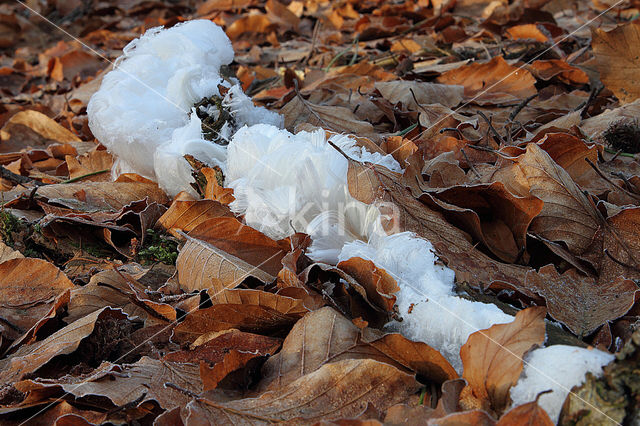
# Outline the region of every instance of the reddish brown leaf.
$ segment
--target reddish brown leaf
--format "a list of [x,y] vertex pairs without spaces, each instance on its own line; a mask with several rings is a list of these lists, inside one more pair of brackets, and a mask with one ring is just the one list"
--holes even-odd
[[539,294],[545,298],[550,315],[567,326],[572,332],[579,336],[586,336],[608,321],[612,321],[626,314],[635,303],[636,295],[640,296],[640,291],[633,281],[620,278],[607,284],[598,283],[595,279],[581,275],[573,268],[560,275],[552,264],[541,268],[538,272],[532,271],[527,274],[526,288]]
[[513,408],[501,417],[496,426],[553,426],[554,424],[549,417],[545,410],[540,407],[536,401],[530,402]]
[[184,320],[175,327],[173,339],[179,342],[193,342],[200,336],[207,333],[236,328],[242,331],[258,333],[270,333],[291,325],[308,311],[300,300],[258,290],[224,290],[215,294],[210,293],[211,301],[214,306],[194,311],[188,314]]
[[495,104],[518,101],[537,93],[533,76],[526,70],[517,68],[508,64],[500,55],[485,63],[476,63],[462,66],[458,68],[444,73],[437,78],[437,82],[464,86],[464,95],[467,100],[472,100],[476,103],[483,104]]
[[495,325],[486,330],[473,333],[462,347],[460,353],[464,369],[463,376],[467,381],[474,397],[485,410],[489,408],[500,414],[509,403],[509,389],[517,382],[523,367],[523,362],[522,358],[531,348],[544,342],[545,334],[544,318],[547,310],[543,307],[532,307],[519,312],[512,323]]
[[12,329],[20,334],[27,331],[51,309],[57,297],[66,291],[75,288],[73,284],[64,273],[51,263],[41,259],[29,258],[17,258],[0,263],[0,317],[4,323],[10,324]]
[[619,26],[608,32],[601,29],[594,29],[592,33],[592,47],[596,60],[594,66],[600,73],[600,78],[605,85],[614,92],[620,101],[624,104],[632,102],[640,97],[640,79],[638,79],[638,73],[640,69],[640,24],[636,21]]
[[288,250],[288,244],[272,240],[260,232],[243,224],[233,217],[218,217],[201,223],[186,236],[187,242],[180,252],[176,263],[179,284],[186,291],[191,291],[211,288],[217,291],[238,286],[246,277],[253,276],[266,283],[274,281],[282,266],[282,259]]

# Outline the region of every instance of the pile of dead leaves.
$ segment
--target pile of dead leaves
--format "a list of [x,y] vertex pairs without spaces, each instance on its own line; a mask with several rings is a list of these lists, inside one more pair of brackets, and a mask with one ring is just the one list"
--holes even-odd
[[[358,424],[551,424],[547,414],[534,402],[510,409],[509,390],[522,372],[521,356],[545,340],[545,315],[563,325],[547,337],[551,341],[594,346],[620,354],[601,379],[591,378],[566,401],[560,423],[602,424],[604,416],[627,423],[639,412],[640,389],[630,378],[638,374],[640,249],[640,79],[638,5],[633,2],[544,0],[374,1],[148,1],[94,2],[42,0],[0,5],[0,187],[3,205],[0,215],[0,424],[98,424],[103,422],[149,424],[259,424],[272,422]],[[494,302],[517,314],[515,321],[473,334],[461,350],[462,378],[440,354],[426,344],[380,331],[387,321],[407,313],[394,311],[396,281],[373,263],[357,258],[335,265],[313,263],[304,255],[310,239],[301,233],[277,242],[246,226],[228,210],[233,191],[222,187],[219,171],[203,167],[197,171],[202,200],[180,195],[171,201],[154,183],[133,174],[111,180],[112,157],[93,139],[87,124],[86,105],[108,66],[128,41],[150,27],[196,17],[211,19],[225,28],[237,51],[233,69],[249,95],[283,114],[289,131],[316,125],[332,132],[347,132],[371,139],[368,146],[393,155],[405,169],[404,175],[352,161],[349,172],[351,195],[367,204],[382,199],[400,207],[399,229],[412,231],[432,242],[440,259],[455,271],[460,290],[477,300]],[[39,15],[79,38],[72,41]]]

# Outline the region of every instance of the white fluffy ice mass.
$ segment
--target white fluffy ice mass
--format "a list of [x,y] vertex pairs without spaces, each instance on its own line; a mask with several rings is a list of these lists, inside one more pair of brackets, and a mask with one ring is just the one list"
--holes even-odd
[[[254,105],[237,84],[233,85],[220,76],[220,67],[230,63],[234,56],[230,40],[219,26],[208,20],[195,20],[177,25],[169,29],[153,28],[127,45],[111,71],[104,76],[100,89],[92,96],[87,108],[90,128],[98,140],[117,156],[114,173],[134,172],[157,181],[171,196],[182,190],[190,191],[191,170],[183,155],[190,154],[210,165],[224,166],[226,156],[225,147],[204,140],[201,128],[201,121],[194,112],[194,105],[204,98],[221,95],[218,86],[230,88],[223,101],[231,110],[238,125],[264,123],[282,126],[282,119],[279,115]],[[219,130],[222,139],[227,141],[235,130],[227,127]]]
[[[347,159],[328,143],[324,131],[292,133],[281,129],[282,119],[279,115],[254,105],[238,86],[220,77],[220,67],[234,60],[231,43],[222,30],[210,21],[195,20],[164,30],[156,27],[129,44],[88,105],[89,122],[94,136],[118,157],[113,174],[132,171],[155,180],[172,196],[183,190],[190,191],[191,169],[182,156],[189,153],[199,160],[222,168],[226,176],[225,186],[233,188],[236,200],[231,204],[232,211],[243,215],[246,223],[276,240],[300,231],[308,233],[314,241],[307,254],[314,260],[333,263],[355,257],[368,259],[389,272],[398,282],[397,304],[403,321],[389,324],[390,329],[396,330],[413,339],[423,341],[440,351],[460,373],[462,368],[459,352],[470,334],[495,324],[511,322],[514,318],[493,305],[475,302],[457,296],[454,291],[454,271],[438,264],[430,242],[406,232],[388,235],[381,229],[379,208],[354,200],[347,188]],[[583,382],[586,371],[599,375],[602,367],[614,358],[609,353],[566,346],[551,346],[534,350],[527,356],[523,375],[510,393],[515,406],[533,400],[539,392],[550,389],[554,392],[540,397],[540,404],[556,422],[561,406],[570,388]],[[222,140],[230,140],[228,147],[204,140],[201,122],[192,107],[204,98],[220,94],[219,86],[229,89],[222,102],[231,110],[235,123],[219,130]],[[402,171],[392,156],[370,152],[359,146],[353,138],[336,134],[329,139],[351,158],[381,165],[395,171]]]

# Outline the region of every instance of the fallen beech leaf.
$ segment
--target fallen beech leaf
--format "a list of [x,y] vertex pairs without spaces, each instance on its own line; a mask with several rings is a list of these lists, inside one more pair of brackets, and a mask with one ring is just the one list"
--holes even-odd
[[608,129],[611,124],[618,122],[634,122],[640,114],[640,98],[632,102],[613,109],[608,109],[602,113],[584,120],[580,124],[580,129],[584,131],[586,135],[594,139],[600,138],[602,134]]
[[[203,361],[213,364],[220,362],[224,359],[224,356],[229,350],[234,349],[243,352],[249,352],[262,355],[273,354],[280,348],[282,342],[281,339],[256,334],[248,333],[235,329],[231,329],[218,332],[203,335],[193,344],[194,348],[190,350],[185,350],[169,353],[162,358],[167,361],[178,362],[187,362],[196,363]],[[203,338],[208,338],[203,342],[199,342]]]
[[0,264],[11,259],[24,258],[24,256],[17,250],[15,250],[5,244],[3,243],[5,242],[0,241]]
[[457,377],[456,372],[441,354],[424,343],[411,341],[398,334],[382,334],[366,328],[364,333],[350,321],[331,308],[325,307],[309,314],[296,323],[285,340],[281,351],[266,362],[262,370],[262,379],[257,388],[263,390],[273,390],[281,388],[328,363],[340,360],[368,358],[396,366],[397,368],[416,372],[433,381],[440,382]]
[[58,204],[77,211],[87,212],[108,210],[117,211],[134,201],[142,200],[146,198],[149,203],[165,204],[168,200],[166,195],[156,184],[139,182],[84,182],[80,183],[46,185],[38,188],[37,196],[45,198],[48,202]]
[[608,32],[601,29],[593,29],[592,34],[592,46],[595,58],[594,66],[600,73],[600,79],[616,96],[624,105],[634,101],[640,97],[640,80],[638,76],[640,69],[640,46],[638,42],[640,38],[640,24],[634,21],[620,26]]
[[191,312],[174,329],[173,340],[180,343],[191,343],[203,334],[235,328],[242,331],[267,334],[279,331],[293,324],[307,312],[301,300],[278,295],[258,290],[230,290],[226,289],[215,294],[209,293],[213,306]]
[[435,209],[442,211],[449,221],[459,226],[481,242],[494,253],[497,257],[506,262],[515,262],[525,249],[527,232],[531,222],[542,210],[544,203],[534,196],[518,197],[509,192],[501,182],[495,182],[488,185],[475,185],[457,186],[441,190],[426,192],[419,199]]
[[92,333],[97,322],[105,318],[125,319],[126,315],[119,310],[113,310],[107,307],[86,316],[70,324],[49,336],[43,340],[20,348],[8,358],[0,360],[0,382],[8,384],[16,381],[37,370],[58,355],[70,354],[76,350],[80,344],[81,340],[88,336]]
[[257,352],[248,352],[231,349],[226,353],[221,361],[212,366],[204,362],[200,362],[200,374],[203,385],[203,391],[208,391],[214,389],[224,389],[243,390],[248,388],[253,380],[252,373],[259,368],[260,364],[269,355],[263,355]]
[[594,249],[598,255],[603,254],[601,250],[606,251],[601,259],[599,271],[601,281],[606,282],[615,280],[619,277],[623,277],[629,279],[636,279],[640,278],[640,259],[638,255],[640,248],[640,207],[628,207],[621,210],[607,219],[608,227],[604,230],[602,246],[596,243]]
[[262,14],[253,14],[255,15],[246,16],[236,20],[226,28],[226,34],[231,40],[235,40],[243,34],[248,32],[251,33],[266,33],[276,26],[274,25],[266,15]]
[[180,252],[176,263],[179,284],[186,291],[191,291],[212,288],[217,291],[238,286],[245,278],[252,276],[266,283],[274,281],[282,266],[282,259],[289,249],[286,243],[274,241],[258,231],[243,224],[233,217],[219,217],[202,222],[186,236],[187,242]]
[[78,137],[52,119],[37,111],[33,110],[25,110],[17,113],[10,118],[4,125],[0,131],[0,153],[15,152],[28,147],[37,148],[42,148],[54,143],[63,143],[81,141]]
[[497,426],[528,426],[532,425],[541,426],[553,426],[554,424],[545,410],[540,407],[536,400],[516,407],[511,409],[499,419]]
[[0,317],[3,323],[10,324],[21,333],[26,332],[51,309],[56,298],[67,290],[76,288],[64,273],[51,263],[42,259],[28,258],[17,258],[0,263]]
[[373,262],[360,258],[352,258],[338,263],[337,267],[341,269],[357,280],[359,284],[363,286],[366,293],[366,298],[377,306],[381,307],[387,311],[392,311],[396,301],[396,296],[393,294],[400,290],[394,278],[392,277],[383,269],[376,267]]
[[157,220],[157,225],[166,230],[176,237],[181,235],[175,231],[179,230],[188,233],[200,224],[209,219],[220,217],[229,217],[233,216],[229,208],[225,205],[213,200],[204,200],[186,201],[174,200],[169,209]]
[[404,373],[392,366],[369,359],[347,359],[325,365],[278,390],[264,393],[258,397],[228,401],[217,401],[209,399],[198,399],[187,406],[188,416],[195,415],[214,424],[232,424],[276,422],[290,420],[297,424],[312,424],[319,420],[328,420],[354,417],[360,414],[370,403],[383,412],[389,407],[403,401],[419,389],[419,385],[411,375]]
[[571,178],[569,174],[556,163],[551,158],[542,148],[535,144],[528,144],[525,153],[513,160],[513,164],[497,170],[494,174],[492,179],[502,182],[512,193],[522,195],[530,194],[545,202],[541,212],[532,222],[530,231],[552,241],[561,241],[567,244],[570,251],[575,254],[582,254],[591,244],[595,234],[601,223],[600,216],[592,203]]
[[491,408],[495,413],[501,413],[509,402],[509,389],[517,382],[523,367],[523,362],[522,358],[526,352],[536,345],[540,345],[544,342],[545,334],[544,318],[546,314],[546,307],[531,307],[519,312],[512,323],[495,325],[486,330],[481,330],[470,335],[466,343],[461,347],[460,354],[464,369],[462,377],[468,381],[468,386],[472,391],[473,395],[485,409]]
[[518,40],[523,39],[535,40],[544,43],[550,41],[548,37],[539,29],[537,25],[533,24],[526,24],[522,25],[515,25],[506,29],[505,32],[509,38]]
[[464,86],[419,82],[413,81],[395,80],[397,81],[380,82],[376,83],[375,87],[382,95],[386,99],[392,104],[400,103],[405,110],[416,111],[420,110],[422,105],[434,104],[438,103],[449,108],[454,108],[462,102]]
[[464,93],[465,99],[482,105],[487,104],[497,104],[518,101],[537,93],[534,77],[526,70],[517,68],[508,64],[503,57],[499,56],[492,59],[486,63],[476,63],[465,65],[441,74],[435,81],[445,84],[464,86]]
[[311,103],[296,96],[283,107],[279,112],[284,116],[285,124],[285,128],[291,131],[295,131],[296,126],[303,124],[307,124],[324,128],[324,129],[340,133],[348,133],[363,136],[374,136],[374,127],[368,122],[359,120],[350,109],[340,106],[334,106],[316,105]]
[[567,326],[573,333],[579,336],[585,336],[590,334],[603,324],[625,315],[634,304],[636,299],[636,294],[640,297],[640,291],[633,281],[621,277],[606,284],[600,283],[592,278],[580,275],[574,268],[560,275],[552,264],[541,268],[538,272],[532,271],[527,274],[526,288],[537,293],[545,298],[550,315]]
[[205,199],[217,201],[225,205],[229,204],[235,200],[233,193],[233,189],[229,188],[224,188],[218,180],[221,174],[218,170],[210,168],[204,167],[200,171],[205,177],[207,181],[204,192],[204,197]]
[[124,266],[117,271],[113,270],[102,271],[92,276],[88,284],[72,291],[68,309],[68,316],[64,321],[71,323],[95,311],[106,307],[119,308],[131,318],[141,318],[148,325],[158,322],[165,324],[175,320],[177,316],[174,308],[169,305],[150,300],[145,294],[145,287],[135,280],[147,271],[139,267],[128,267]]
[[108,152],[100,150],[96,150],[77,157],[70,156],[66,156],[66,161],[69,172],[69,178],[73,179],[90,174],[99,172],[101,173],[85,177],[82,181],[98,181],[103,182],[111,180],[111,169],[113,162],[113,158]]
[[526,68],[537,78],[546,81],[547,81],[555,77],[560,81],[567,84],[580,85],[589,84],[589,78],[585,72],[578,68],[572,66],[564,61],[556,59],[552,59],[550,60],[537,60]]
[[78,398],[89,396],[96,396],[105,397],[118,407],[136,401],[138,405],[146,401],[155,401],[164,409],[170,409],[177,406],[184,406],[191,398],[183,393],[172,388],[163,385],[168,382],[195,393],[201,392],[202,386],[199,375],[199,368],[198,364],[176,363],[154,359],[144,356],[137,363],[121,366],[109,366],[105,363],[88,377],[79,377],[67,382],[54,383],[44,382],[45,387],[59,386],[66,392]]
[[[559,166],[563,168],[580,187],[584,189],[592,189],[599,183],[602,185],[601,179],[586,160],[588,159],[594,164],[598,164],[598,146],[594,144],[588,145],[581,139],[568,133],[547,133],[537,143]],[[611,189],[609,185],[605,183],[607,189]]]
[[481,410],[473,410],[471,411],[466,411],[457,413],[453,413],[441,418],[433,419],[428,420],[427,424],[435,426],[459,426],[463,425],[484,426],[495,426],[496,424],[495,420],[485,411]]

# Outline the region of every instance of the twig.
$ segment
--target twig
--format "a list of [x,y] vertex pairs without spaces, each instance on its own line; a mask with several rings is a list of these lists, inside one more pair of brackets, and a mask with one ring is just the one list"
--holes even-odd
[[538,96],[538,93],[537,93],[530,96],[525,99],[519,104],[516,107],[511,113],[509,116],[509,121],[513,121],[517,115],[521,112],[524,107],[528,105],[529,102]]
[[41,186],[46,185],[45,183],[38,181],[28,177],[19,175],[12,172],[4,167],[0,165],[0,177],[8,180],[16,184],[24,184],[31,183],[37,186]]
[[464,135],[462,133],[458,128],[446,127],[447,128],[443,128],[438,132],[441,134],[442,134],[447,131],[451,131],[456,132],[461,139],[464,139]]
[[583,119],[586,117],[587,111],[589,107],[594,101],[600,93],[604,88],[604,85],[600,84],[594,86],[590,92],[589,98],[585,102],[574,109],[574,111],[581,111],[579,116]]
[[464,148],[460,148],[460,150],[465,159],[469,165],[471,169],[478,178],[482,177],[481,176],[475,168],[473,164],[468,157],[465,151],[464,152]]
[[477,112],[487,123],[489,127],[489,129],[495,136],[500,144],[504,145],[506,144],[503,138],[497,131],[494,127],[491,120],[481,111],[479,109]]
[[621,191],[627,195],[635,199],[640,200],[640,196],[632,193],[623,188],[616,184],[607,177],[589,158],[585,158],[585,161],[593,168],[596,173],[608,183],[616,189]]

